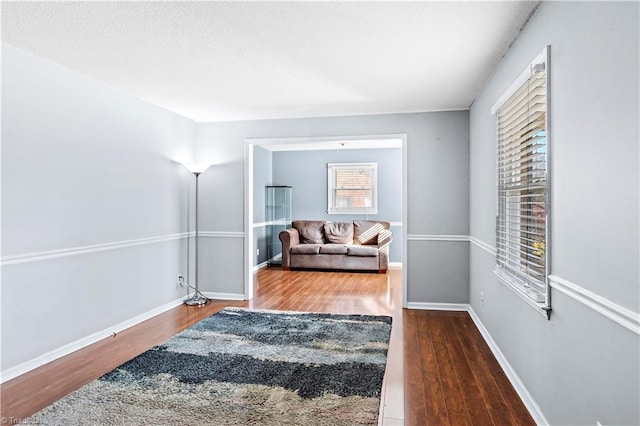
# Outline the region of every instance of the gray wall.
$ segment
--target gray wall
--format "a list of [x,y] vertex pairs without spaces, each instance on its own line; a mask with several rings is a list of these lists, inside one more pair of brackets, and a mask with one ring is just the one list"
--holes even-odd
[[[273,162],[271,151],[258,146],[254,147],[253,168],[253,186],[254,191],[253,220],[254,224],[264,223],[266,219],[265,212],[265,186],[272,185],[273,178],[272,167]],[[253,261],[254,266],[267,261],[266,226],[254,227],[254,249],[259,249],[259,254],[254,256]]]
[[[192,155],[195,124],[191,121],[153,106],[3,43],[2,48],[2,251],[1,289],[2,372],[175,300],[185,294],[176,285],[177,274],[187,274],[187,240],[166,237],[187,232],[189,192],[194,177],[173,160]],[[130,245],[131,239],[158,238],[154,243]],[[90,250],[106,244],[113,244],[110,250]],[[6,263],[19,255],[22,263]]]
[[[553,290],[553,317],[547,321],[496,280],[493,274],[495,256],[477,245],[443,238],[470,234],[479,241],[495,247],[495,123],[489,107],[546,44],[552,44],[550,117],[553,149],[553,273],[624,308],[639,312],[638,140],[639,136],[639,4],[635,2],[543,2],[472,106],[471,112],[422,113],[197,124],[3,44],[2,57],[2,371],[168,303],[184,294],[175,284],[175,276],[187,270],[187,240],[163,238],[192,229],[193,178],[173,160],[195,158],[216,163],[201,178],[201,230],[211,233],[200,242],[201,287],[206,291],[239,294],[243,292],[244,174],[244,139],[407,133],[408,251],[403,259],[408,275],[409,302],[469,302],[551,424],[640,424],[639,336],[562,292]],[[127,241],[158,237],[158,242],[129,245]],[[111,250],[91,251],[88,247],[115,244]],[[65,257],[44,258],[64,249]],[[5,262],[23,255],[21,263]]]
[[[402,222],[402,150],[398,148],[392,149],[362,149],[273,152],[273,180],[275,184],[293,186],[293,202],[292,207],[294,220],[302,219],[334,221],[350,221],[358,219],[380,220],[391,222]],[[378,215],[327,215],[327,163],[334,162],[376,162],[378,177]],[[394,239],[391,245],[390,262],[402,262],[402,226],[392,226]]]
[[[547,43],[551,45],[550,135],[553,153],[552,273],[618,305],[639,313],[638,139],[639,135],[639,2],[543,2],[473,105],[470,119],[471,235],[495,248],[495,121],[490,112],[491,106]],[[495,257],[478,246],[471,245],[470,294],[472,306],[550,423],[587,425],[640,424],[639,336],[560,291],[552,290],[553,313],[549,322],[498,282],[492,273]],[[484,292],[484,306],[479,299],[480,292]]]
[[[408,297],[410,302],[449,302],[452,292],[456,301],[468,302],[468,242],[430,241],[419,238],[426,235],[468,235],[469,226],[468,159],[469,128],[467,111],[294,119],[201,123],[196,128],[196,158],[214,160],[218,165],[202,176],[202,193],[207,200],[203,205],[202,229],[213,232],[244,232],[244,164],[245,142],[246,138],[281,138],[407,134],[408,212],[407,234],[411,239],[405,265],[408,270]],[[231,258],[227,263],[219,263],[215,272],[201,274],[201,284],[206,291],[221,291],[239,294],[243,291],[242,263],[243,259],[243,241],[238,237],[231,243],[228,238],[216,238],[202,255],[208,260],[215,259],[222,251]],[[454,257],[445,260],[432,257],[432,246],[459,245]]]

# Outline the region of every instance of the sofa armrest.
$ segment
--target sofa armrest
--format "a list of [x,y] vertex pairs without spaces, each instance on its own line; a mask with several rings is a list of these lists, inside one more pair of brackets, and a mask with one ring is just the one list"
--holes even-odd
[[380,231],[378,235],[378,247],[379,269],[380,271],[384,271],[388,270],[390,244],[392,240],[392,233],[389,229],[385,229]]
[[290,228],[292,229],[287,229],[280,232],[279,237],[282,244],[282,268],[290,268],[290,248],[300,244],[299,239],[299,232],[294,228]]

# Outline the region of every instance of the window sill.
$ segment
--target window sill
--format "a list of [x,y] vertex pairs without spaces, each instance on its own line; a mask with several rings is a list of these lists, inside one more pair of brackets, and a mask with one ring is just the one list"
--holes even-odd
[[500,269],[496,268],[493,272],[497,277],[500,283],[505,286],[517,295],[522,299],[537,312],[545,318],[549,319],[551,310],[544,302],[537,302],[530,298],[521,287],[513,283],[510,278],[506,277]]

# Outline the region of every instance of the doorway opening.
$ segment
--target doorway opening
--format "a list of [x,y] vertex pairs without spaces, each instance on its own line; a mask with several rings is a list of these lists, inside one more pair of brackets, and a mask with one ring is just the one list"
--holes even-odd
[[245,198],[244,202],[245,224],[244,285],[244,297],[248,300],[253,298],[254,292],[254,261],[256,254],[255,231],[258,224],[254,224],[255,192],[254,184],[255,148],[260,147],[273,152],[280,151],[312,151],[346,149],[379,149],[396,147],[401,149],[401,178],[402,182],[401,199],[401,222],[392,222],[401,228],[402,232],[401,246],[402,254],[402,305],[406,308],[407,300],[407,233],[407,134],[387,134],[383,135],[372,135],[320,137],[285,138],[250,138],[245,140]]

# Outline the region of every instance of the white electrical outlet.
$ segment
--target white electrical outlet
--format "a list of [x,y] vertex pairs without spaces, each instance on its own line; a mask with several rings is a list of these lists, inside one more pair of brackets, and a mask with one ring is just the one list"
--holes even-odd
[[480,294],[480,301],[481,305],[484,305],[484,292],[481,291]]
[[184,287],[184,277],[181,275],[179,275],[177,279],[177,282],[180,287]]
[[259,256],[260,252],[260,251],[258,248],[256,251],[256,255]]

